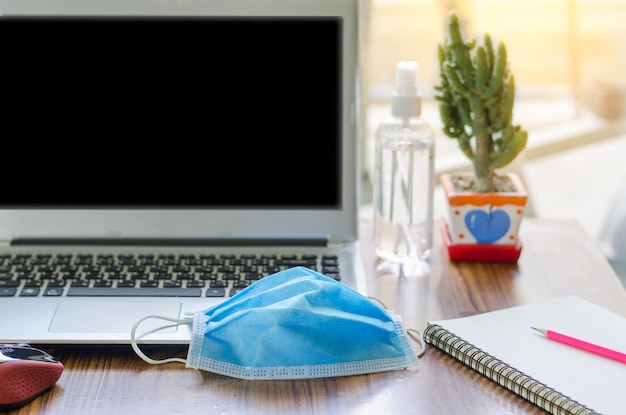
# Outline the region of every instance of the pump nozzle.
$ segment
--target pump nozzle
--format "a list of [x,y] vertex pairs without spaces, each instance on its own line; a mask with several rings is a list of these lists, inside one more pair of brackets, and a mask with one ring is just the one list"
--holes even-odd
[[417,87],[418,63],[414,61],[399,61],[396,66],[396,71],[395,88],[392,94],[392,115],[401,118],[415,117],[420,115],[420,106],[421,98]]
[[396,95],[401,96],[411,96],[413,97],[417,95],[417,78],[418,66],[417,62],[411,61],[399,61],[396,68],[395,91]]

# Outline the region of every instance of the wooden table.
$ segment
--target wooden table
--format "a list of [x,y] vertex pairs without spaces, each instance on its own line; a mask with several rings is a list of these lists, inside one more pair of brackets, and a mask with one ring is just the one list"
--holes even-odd
[[[222,414],[226,415],[261,414],[403,414],[543,414],[543,411],[430,347],[415,367],[402,371],[337,378],[293,381],[246,381],[186,368],[182,364],[150,365],[137,357],[129,346],[52,346],[38,345],[62,360],[66,368],[61,378],[52,390],[11,414],[168,414]],[[425,276],[398,275],[393,269],[377,268],[371,245],[371,223],[362,223],[361,246],[373,294],[403,318],[407,327],[423,330],[428,319],[451,318],[573,294],[580,296],[626,316],[626,291],[594,243],[575,221],[525,219],[520,230],[524,246],[519,263],[450,263],[437,231],[431,261],[431,275]],[[157,347],[144,349],[153,357],[186,356],[186,346]]]

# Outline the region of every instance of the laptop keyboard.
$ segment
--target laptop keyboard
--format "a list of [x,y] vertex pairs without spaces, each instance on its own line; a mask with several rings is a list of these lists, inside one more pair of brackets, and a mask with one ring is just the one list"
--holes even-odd
[[340,270],[337,255],[246,255],[152,254],[21,254],[0,254],[0,297],[22,296],[27,297],[45,296],[104,297],[137,296],[146,297],[230,297],[263,277],[291,267],[304,266],[340,281]]

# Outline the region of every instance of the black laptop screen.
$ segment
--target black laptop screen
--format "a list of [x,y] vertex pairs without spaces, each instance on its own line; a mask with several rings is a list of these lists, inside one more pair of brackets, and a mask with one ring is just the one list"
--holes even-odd
[[0,208],[233,208],[246,209],[281,208],[336,208],[341,202],[342,69],[341,64],[341,20],[336,18],[208,18],[192,17],[4,18],[0,19],[2,93],[2,167],[5,173],[0,196]]

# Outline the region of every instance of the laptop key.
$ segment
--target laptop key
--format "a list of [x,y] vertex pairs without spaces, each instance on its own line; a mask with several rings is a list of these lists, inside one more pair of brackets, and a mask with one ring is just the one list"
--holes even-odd
[[40,289],[39,287],[24,287],[21,292],[19,296],[26,297],[34,297],[39,295]]
[[245,288],[243,287],[235,287],[231,289],[229,294],[230,296],[231,297],[242,291]]
[[206,293],[206,297],[223,297],[226,295],[225,288],[219,287],[212,287],[207,289]]
[[44,290],[43,296],[61,296],[63,293],[63,287],[49,286]]
[[327,277],[331,278],[335,279],[333,280],[340,281],[341,279],[341,277],[339,272],[328,272],[323,275],[329,276]]
[[11,287],[4,287],[0,286],[0,297],[11,297],[15,295],[17,291],[17,288]]

